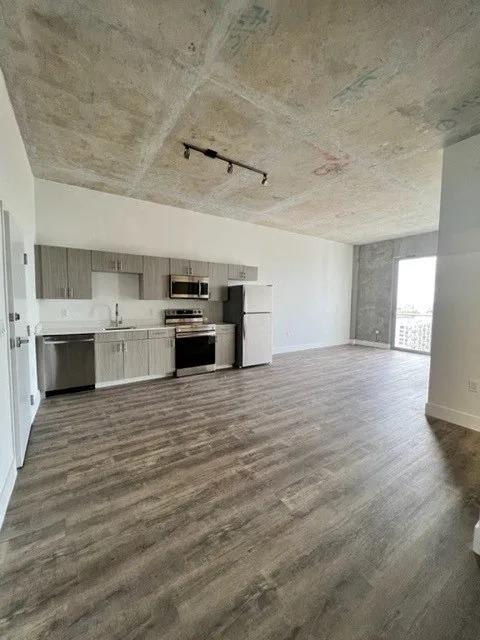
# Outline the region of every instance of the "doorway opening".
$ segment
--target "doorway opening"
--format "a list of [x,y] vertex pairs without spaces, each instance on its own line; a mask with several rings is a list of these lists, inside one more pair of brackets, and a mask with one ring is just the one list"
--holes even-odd
[[428,257],[399,259],[398,264],[395,321],[394,348],[419,353],[430,354],[436,265],[436,256]]

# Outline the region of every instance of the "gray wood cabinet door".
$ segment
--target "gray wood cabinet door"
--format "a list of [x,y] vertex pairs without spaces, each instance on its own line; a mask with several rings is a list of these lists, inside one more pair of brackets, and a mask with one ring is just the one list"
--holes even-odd
[[117,254],[112,252],[98,251],[92,251],[92,271],[107,272],[114,272],[118,271],[117,266],[118,262],[117,258]]
[[67,298],[68,292],[67,250],[65,247],[58,247],[39,245],[36,249],[37,289],[37,298],[56,299]]
[[143,256],[139,255],[100,251],[92,251],[92,270],[102,272],[143,273]]
[[209,274],[209,263],[207,262],[194,260],[190,260],[190,270],[191,268],[190,274],[201,277],[207,277]]
[[216,337],[215,354],[215,362],[216,366],[233,366],[235,359],[235,329],[232,328],[228,330],[217,331]]
[[149,374],[152,375],[164,376],[173,375],[175,368],[175,338],[153,338],[148,340],[149,358]]
[[226,301],[228,298],[228,275],[229,265],[220,263],[209,263],[209,299],[212,301]]
[[123,342],[124,372],[124,378],[134,378],[148,375],[148,340],[128,340]]
[[67,248],[68,292],[68,297],[74,299],[92,299],[92,279],[91,256],[91,251],[79,249]]
[[192,275],[190,271],[191,267],[190,266],[190,260],[174,258],[170,258],[170,275]]
[[229,265],[228,277],[230,280],[247,281],[256,281],[258,278],[258,269],[257,267],[242,265],[233,265]]
[[242,265],[229,264],[228,267],[228,276],[229,280],[241,280],[242,278],[241,276],[243,269]]
[[250,266],[245,266],[244,269],[245,276],[245,280],[250,281],[257,281],[258,279],[258,267]]
[[141,274],[143,271],[143,256],[139,255],[118,253],[116,254],[117,258],[117,263],[118,267],[117,271],[125,273],[136,273]]
[[96,382],[108,382],[122,379],[124,376],[124,357],[121,340],[114,342],[95,342],[95,358]]
[[170,263],[168,258],[153,257],[149,256],[143,256],[143,274],[140,280],[140,298],[146,300],[159,300],[169,298],[169,285]]

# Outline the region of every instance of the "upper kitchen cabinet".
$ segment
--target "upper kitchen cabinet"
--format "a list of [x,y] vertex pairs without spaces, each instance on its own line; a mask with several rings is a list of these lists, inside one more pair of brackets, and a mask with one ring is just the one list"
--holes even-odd
[[192,272],[191,275],[202,277],[207,277],[209,273],[209,263],[202,261],[190,260],[190,264]]
[[118,265],[119,263],[117,257],[118,254],[114,253],[107,252],[101,251],[92,251],[92,271],[107,272],[118,271]]
[[54,299],[92,299],[91,276],[91,252],[87,250],[48,246],[38,244],[35,248],[37,298]]
[[140,274],[143,272],[143,256],[139,255],[99,251],[92,251],[92,270],[100,272],[114,272]]
[[242,265],[236,265],[230,264],[228,271],[228,280],[247,281],[256,281],[258,278],[258,269],[257,267]]
[[170,260],[166,258],[147,256],[143,256],[143,273],[140,279],[140,298],[146,300],[159,300],[169,298],[169,288]]
[[203,277],[207,277],[209,270],[209,263],[201,261],[182,259],[174,258],[170,258],[170,275],[189,275]]
[[67,248],[67,265],[68,279],[69,297],[73,299],[92,299],[91,251]]
[[210,263],[208,275],[209,277],[209,299],[212,301],[226,301],[228,298],[228,279],[229,265],[220,263]]

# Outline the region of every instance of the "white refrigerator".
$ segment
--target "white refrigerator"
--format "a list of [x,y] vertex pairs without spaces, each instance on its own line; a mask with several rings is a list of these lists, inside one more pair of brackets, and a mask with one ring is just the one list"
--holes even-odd
[[224,303],[224,321],[236,324],[236,366],[244,367],[272,363],[272,285],[264,285],[246,284],[230,286],[228,290],[229,295],[228,301]]

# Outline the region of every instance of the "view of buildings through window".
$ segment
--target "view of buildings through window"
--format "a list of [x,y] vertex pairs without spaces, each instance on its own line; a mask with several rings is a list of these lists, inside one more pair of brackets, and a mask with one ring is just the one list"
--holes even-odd
[[436,257],[431,257],[405,259],[399,260],[398,271],[398,280],[395,335],[395,341],[394,346],[397,348],[430,353],[435,279]]

